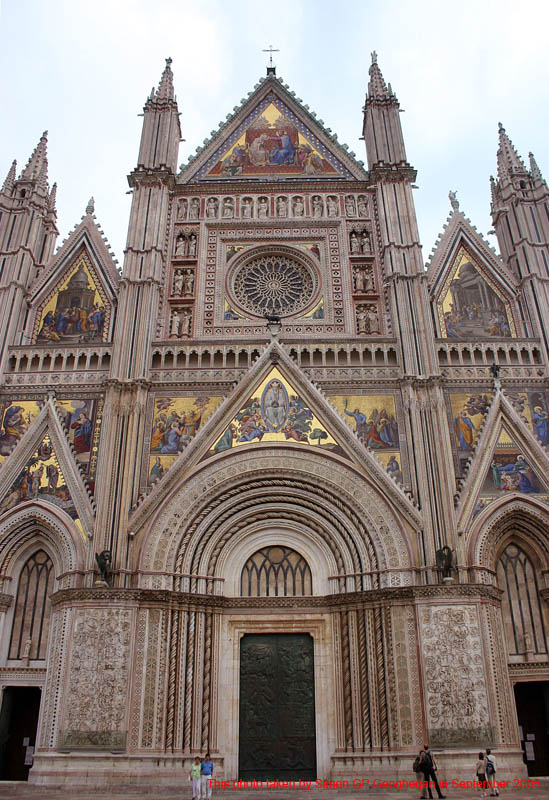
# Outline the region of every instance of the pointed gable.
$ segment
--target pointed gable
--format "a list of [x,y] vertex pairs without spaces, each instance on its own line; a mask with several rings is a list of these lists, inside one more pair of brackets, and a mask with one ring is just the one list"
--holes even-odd
[[67,434],[53,400],[45,401],[37,416],[31,420],[25,431],[14,446],[9,456],[0,467],[0,515],[23,503],[32,502],[43,502],[56,507],[65,513],[75,522],[82,532],[92,534],[94,522],[94,510],[89,490],[85,485],[75,458],[75,448],[69,443]]
[[[134,507],[129,523],[135,529],[140,528],[168,496],[202,464],[211,458],[231,457],[233,451],[254,448],[267,444],[273,447],[309,447],[316,453],[322,450],[325,454],[351,462],[366,474],[379,491],[383,491],[390,500],[414,526],[418,523],[420,516],[409,496],[400,485],[401,481],[383,458],[379,458],[358,434],[352,431],[334,404],[302,373],[283,347],[274,339],[230,394],[220,404],[194,437],[189,438],[182,451],[175,458],[167,474],[156,474],[146,497]],[[400,466],[400,454],[396,453],[395,463]]]
[[28,335],[32,342],[94,342],[109,341],[112,334],[116,296],[120,279],[114,258],[100,229],[91,213],[87,213],[65,241],[46,270],[39,276],[31,290],[30,302],[34,309],[32,328]]
[[333,135],[285,87],[280,80],[271,75],[260,83],[249,99],[242,104],[228,123],[222,125],[202,151],[184,167],[179,180],[185,183],[234,180],[299,179],[367,179],[362,163],[355,161],[346,146],[340,146]]
[[431,259],[427,266],[427,280],[439,336],[446,338],[484,338],[493,336],[499,338],[516,337],[518,333],[514,305],[517,290],[513,277],[492,249],[461,211],[456,209],[451,212],[444,230],[433,251]]
[[338,444],[336,440],[314,414],[307,403],[288,379],[283,376],[277,367],[273,368],[251,393],[220,437],[211,447],[207,455],[211,455],[256,442],[294,442],[317,447],[337,453],[346,457],[346,453]]
[[468,471],[457,497],[457,512],[458,530],[466,530],[472,518],[476,517],[485,507],[499,498],[512,496],[513,492],[518,496],[544,497],[549,500],[549,457],[538,438],[539,432],[535,426],[534,416],[529,412],[527,396],[523,393],[508,397],[498,390],[487,414],[468,466]]

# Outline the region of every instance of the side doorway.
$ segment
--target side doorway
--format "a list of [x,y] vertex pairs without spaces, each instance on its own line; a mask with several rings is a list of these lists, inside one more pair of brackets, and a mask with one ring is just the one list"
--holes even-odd
[[518,721],[521,735],[521,744],[529,776],[549,776],[549,681],[539,682],[525,682],[517,683],[514,687]]
[[36,687],[9,686],[4,688],[0,713],[0,780],[19,781],[26,781],[32,764],[32,757],[35,749],[41,694],[41,689]]

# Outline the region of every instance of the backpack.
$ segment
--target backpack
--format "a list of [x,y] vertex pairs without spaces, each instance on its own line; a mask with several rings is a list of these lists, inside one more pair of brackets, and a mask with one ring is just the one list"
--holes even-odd
[[418,755],[415,759],[413,763],[413,771],[417,773],[422,771],[422,760],[421,756]]
[[493,763],[489,757],[486,757],[486,775],[491,775],[495,774],[494,764]]

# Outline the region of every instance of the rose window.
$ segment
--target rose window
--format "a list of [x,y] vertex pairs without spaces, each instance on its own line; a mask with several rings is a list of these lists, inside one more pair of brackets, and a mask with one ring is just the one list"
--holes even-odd
[[258,316],[273,315],[284,316],[298,313],[310,304],[317,290],[317,278],[311,269],[303,263],[285,255],[270,254],[257,257],[237,268],[233,278],[232,287],[235,298],[241,307]]

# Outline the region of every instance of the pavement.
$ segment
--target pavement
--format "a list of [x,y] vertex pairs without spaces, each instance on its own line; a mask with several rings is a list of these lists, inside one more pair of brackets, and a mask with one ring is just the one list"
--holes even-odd
[[[141,797],[145,797],[149,800],[191,800],[190,786],[186,784],[180,790],[169,787],[133,786],[108,788],[108,787],[63,788],[34,786],[24,782],[0,782],[0,800],[101,800],[137,800]],[[297,788],[283,789],[259,788],[216,789],[212,795],[212,800],[295,800],[296,795],[308,800],[371,800],[394,800],[398,797],[418,800],[420,794],[416,789],[403,786],[390,789],[373,787],[355,788],[350,785],[341,789],[327,788]],[[537,789],[536,784],[511,786],[507,789],[501,791],[500,800],[546,800],[549,795],[549,778],[541,778]],[[480,789],[452,788],[446,790],[448,800],[476,800],[481,797]]]

